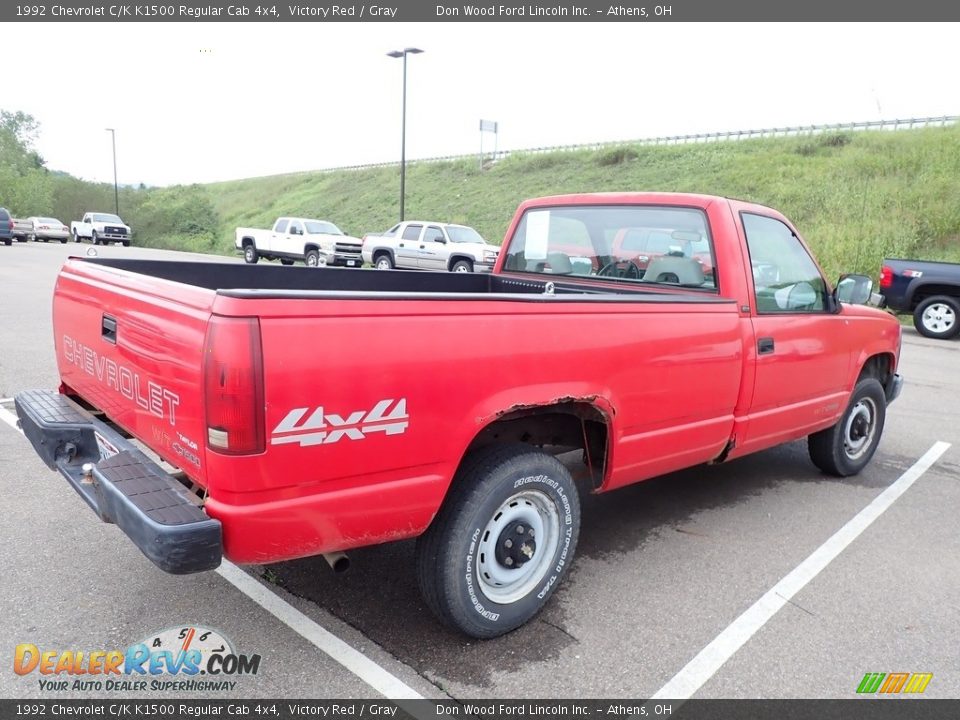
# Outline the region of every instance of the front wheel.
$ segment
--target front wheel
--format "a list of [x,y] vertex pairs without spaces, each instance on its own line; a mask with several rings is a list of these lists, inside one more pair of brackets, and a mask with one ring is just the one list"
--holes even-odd
[[886,408],[886,399],[883,387],[877,379],[870,377],[860,379],[855,387],[847,408],[840,420],[834,426],[808,436],[808,449],[812,462],[825,473],[840,477],[845,477],[857,474],[869,463],[877,448],[884,427]]
[[457,273],[466,273],[473,272],[473,266],[471,262],[466,260],[458,260],[451,266],[451,271]]
[[259,256],[256,247],[251,243],[247,243],[243,248],[244,261],[249,264],[254,264],[258,262]]
[[305,264],[309,267],[318,267],[320,263],[320,256],[318,250],[308,250],[305,255]]
[[578,538],[580,515],[578,492],[567,469],[556,458],[526,445],[497,445],[481,449],[467,458],[431,527],[417,541],[416,562],[419,585],[427,605],[443,622],[468,635],[479,639],[497,637],[524,624],[541,610],[563,579],[573,559]]
[[948,296],[932,296],[921,302],[914,311],[914,323],[918,332],[927,337],[938,339],[949,339],[955,337],[960,331],[960,304],[955,297]]
[[75,243],[79,243],[81,240],[76,230],[73,230],[72,233],[73,239]]
[[379,270],[390,270],[394,268],[394,264],[389,254],[383,253],[375,258],[374,263],[374,267]]
[[95,246],[100,244],[100,240],[99,239],[96,231],[92,231],[92,235],[91,238],[92,242]]

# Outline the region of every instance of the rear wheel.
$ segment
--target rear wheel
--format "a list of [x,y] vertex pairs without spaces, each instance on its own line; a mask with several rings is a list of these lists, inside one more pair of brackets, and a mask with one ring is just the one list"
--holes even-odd
[[284,265],[289,266],[294,264],[294,260],[287,258],[281,258],[280,261],[282,265]]
[[932,296],[921,302],[914,311],[914,324],[919,333],[927,337],[939,339],[949,339],[955,337],[960,331],[960,304],[955,297],[948,296]]
[[457,630],[476,638],[492,638],[519,627],[540,611],[566,574],[575,554],[580,522],[579,497],[569,472],[556,458],[527,445],[494,445],[480,450],[467,458],[439,512],[427,532],[417,540],[416,563],[419,584],[427,604],[439,618]]
[[387,253],[382,253],[374,258],[374,265],[377,270],[390,270],[394,268],[394,264],[389,254]]
[[473,266],[471,262],[467,260],[458,260],[451,266],[451,271],[457,273],[466,273],[473,272]]
[[243,248],[244,259],[246,263],[253,264],[258,263],[259,257],[256,247],[253,243],[246,243]]
[[886,399],[883,387],[875,377],[861,378],[855,387],[847,408],[840,420],[834,426],[808,436],[808,448],[811,459],[817,467],[827,474],[842,477],[858,474],[869,462],[876,450],[884,427],[886,408]]

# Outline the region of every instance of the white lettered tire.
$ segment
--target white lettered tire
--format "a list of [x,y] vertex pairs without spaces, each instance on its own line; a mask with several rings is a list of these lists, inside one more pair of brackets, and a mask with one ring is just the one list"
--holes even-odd
[[512,444],[484,447],[466,459],[431,527],[418,539],[416,564],[419,584],[427,605],[443,622],[466,634],[480,639],[499,636],[522,625],[539,612],[562,581],[574,557],[579,532],[580,514],[579,497],[569,471],[554,457],[528,445]]

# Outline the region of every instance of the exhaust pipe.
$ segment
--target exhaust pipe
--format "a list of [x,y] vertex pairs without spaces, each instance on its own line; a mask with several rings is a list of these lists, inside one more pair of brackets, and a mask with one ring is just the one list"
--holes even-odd
[[322,556],[336,574],[340,574],[346,572],[350,566],[350,561],[347,555],[343,552],[335,552],[331,553],[324,553]]

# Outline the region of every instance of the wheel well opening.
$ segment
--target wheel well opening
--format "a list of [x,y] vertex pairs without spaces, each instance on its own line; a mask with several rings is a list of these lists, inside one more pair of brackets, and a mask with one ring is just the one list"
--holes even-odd
[[242,239],[242,247],[246,247],[254,245],[254,241],[252,238],[246,237]]
[[928,284],[917,288],[912,298],[912,310],[915,310],[922,302],[931,297],[940,295],[952,297],[956,300],[960,300],[960,289],[955,285],[948,285]]
[[502,415],[483,429],[468,447],[467,456],[476,449],[499,443],[525,443],[555,455],[581,451],[581,459],[592,487],[597,488],[602,484],[606,469],[608,452],[608,422],[604,414],[594,406],[586,402],[565,402],[559,404],[516,409]]
[[470,263],[472,265],[474,261],[471,257],[462,255],[454,255],[449,260],[449,266],[452,267],[458,262],[463,261]]
[[865,361],[857,380],[873,377],[885,385],[889,378],[891,370],[892,359],[889,354],[881,354],[872,356]]

